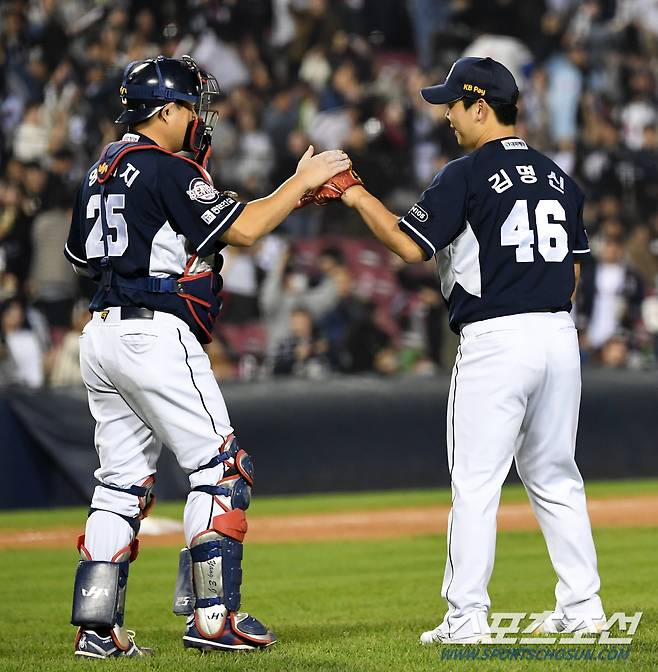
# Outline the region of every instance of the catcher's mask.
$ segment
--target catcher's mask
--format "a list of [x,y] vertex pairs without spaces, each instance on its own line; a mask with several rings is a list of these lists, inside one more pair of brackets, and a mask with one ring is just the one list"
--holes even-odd
[[131,62],[125,69],[122,83],[120,89],[121,101],[125,108],[121,115],[116,119],[116,123],[131,125],[150,118],[170,102],[185,102],[193,105],[196,116],[188,125],[183,144],[183,149],[194,153],[198,163],[205,165],[210,153],[212,131],[218,115],[213,106],[221,95],[217,80],[213,75],[201,69],[191,57],[185,55],[180,60],[158,56],[157,58]]

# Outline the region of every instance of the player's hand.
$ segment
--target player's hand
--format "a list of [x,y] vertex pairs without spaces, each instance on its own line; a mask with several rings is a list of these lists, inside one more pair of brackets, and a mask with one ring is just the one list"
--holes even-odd
[[356,203],[363,195],[367,193],[366,189],[360,185],[354,185],[346,190],[342,193],[341,198],[342,202],[349,207],[355,207]]
[[305,190],[314,189],[318,187],[335,175],[349,168],[350,164],[349,157],[341,150],[330,150],[314,155],[314,145],[310,145],[298,163],[295,175],[299,178]]

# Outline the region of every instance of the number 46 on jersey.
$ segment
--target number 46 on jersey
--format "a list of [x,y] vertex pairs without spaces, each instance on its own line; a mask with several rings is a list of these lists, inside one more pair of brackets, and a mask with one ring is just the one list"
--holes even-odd
[[[569,249],[567,232],[561,223],[566,223],[566,213],[560,202],[555,199],[543,199],[538,201],[534,211],[534,217],[537,239],[536,244],[538,252],[548,262],[562,262],[567,255]],[[535,231],[530,228],[530,216],[527,199],[517,200],[501,227],[500,240],[502,246],[516,246],[516,261],[522,263],[534,262]],[[502,193],[513,186],[512,181],[503,169],[489,178],[493,189],[498,193]],[[517,166],[517,171],[524,183],[533,183],[538,181],[532,166]],[[549,186],[564,194],[564,179],[552,173],[549,176]]]

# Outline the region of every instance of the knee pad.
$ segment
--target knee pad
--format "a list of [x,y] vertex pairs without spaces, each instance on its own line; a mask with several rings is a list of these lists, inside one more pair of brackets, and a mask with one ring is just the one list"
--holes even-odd
[[227,512],[237,509],[247,510],[250,504],[254,475],[253,463],[248,453],[239,447],[236,436],[230,436],[220,449],[219,454],[191,473],[201,475],[205,470],[209,470],[221,464],[223,465],[223,471],[221,479],[215,483],[201,484],[191,489],[194,491],[200,491],[213,496],[218,505]]
[[116,645],[126,651],[130,644],[129,637],[123,627],[124,623],[125,602],[129,569],[129,565],[138,556],[139,544],[137,538],[128,546],[118,551],[110,561],[94,561],[84,543],[84,535],[80,535],[77,546],[81,558],[78,564],[75,576],[71,623],[83,629],[109,629]]
[[[99,482],[92,501],[92,506],[89,511],[89,515],[96,511],[108,511],[126,520],[137,536],[139,532],[141,520],[147,517],[155,504],[156,498],[152,491],[155,483],[155,476],[150,476],[140,484],[125,488]],[[137,515],[125,515],[135,510],[135,503],[137,507]],[[116,496],[112,493],[122,493]],[[124,513],[119,512],[123,509]]]

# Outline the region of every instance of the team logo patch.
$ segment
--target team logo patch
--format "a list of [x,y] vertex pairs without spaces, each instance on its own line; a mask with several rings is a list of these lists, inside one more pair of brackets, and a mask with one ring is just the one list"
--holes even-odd
[[416,219],[421,222],[426,222],[428,219],[428,214],[422,207],[416,204],[410,209],[410,214]]
[[190,183],[187,194],[190,199],[205,204],[213,203],[219,199],[220,193],[211,185],[206,182],[201,178],[195,178]]

